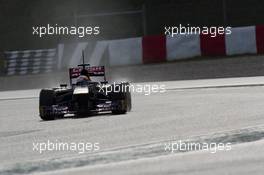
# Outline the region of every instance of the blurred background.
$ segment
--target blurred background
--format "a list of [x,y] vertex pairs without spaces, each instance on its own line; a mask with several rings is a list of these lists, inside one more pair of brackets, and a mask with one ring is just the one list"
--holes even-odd
[[[0,0],[0,74],[1,81],[0,90],[7,89],[34,88],[46,86],[52,86],[58,82],[67,81],[67,69],[81,62],[81,50],[85,51],[85,61],[95,65],[106,65],[110,79],[126,78],[132,81],[156,81],[228,77],[264,75],[262,68],[263,59],[255,56],[263,54],[259,50],[264,46],[262,36],[264,28],[261,28],[259,37],[255,37],[256,26],[261,26],[264,22],[263,12],[264,8],[264,1],[258,0],[131,0],[31,0],[24,1],[17,0]],[[171,42],[163,38],[165,26],[179,26],[179,24],[193,26],[230,26],[236,29],[234,37],[230,39],[235,52],[230,54],[227,46],[222,44],[226,41],[218,38],[211,41],[209,37],[203,45],[203,40],[195,38],[178,38]],[[41,26],[48,26],[46,24],[62,26],[100,26],[100,35],[87,35],[83,38],[67,35],[46,35],[41,38],[33,34],[32,27]],[[28,82],[19,87],[13,82]],[[212,51],[206,51],[203,47],[207,48]],[[244,58],[236,57],[243,54]],[[195,54],[190,53],[196,49]],[[253,58],[247,58],[254,54]],[[193,48],[195,44],[198,48]]]
[[[264,18],[263,14],[264,8],[264,1],[258,0],[245,0],[241,1],[237,0],[121,0],[97,0],[95,1],[89,0],[29,0],[25,1],[17,0],[0,0],[0,48],[2,51],[13,50],[43,49],[56,47],[59,42],[73,42],[77,40],[89,40],[93,39],[100,40],[118,39],[122,38],[137,37],[145,35],[161,34],[164,33],[164,26],[170,26],[182,24],[190,24],[190,26],[247,26],[260,24],[264,24]],[[74,37],[52,36],[41,38],[32,35],[32,26],[46,25],[47,23],[69,26],[101,26],[101,34],[95,38],[90,37],[82,38]]]

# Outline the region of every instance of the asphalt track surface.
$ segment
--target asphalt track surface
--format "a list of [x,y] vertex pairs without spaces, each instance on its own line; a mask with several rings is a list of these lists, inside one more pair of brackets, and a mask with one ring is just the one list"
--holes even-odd
[[[186,80],[207,79],[241,77],[247,77],[264,76],[264,55],[248,55],[246,56],[218,57],[194,58],[190,60],[179,60],[179,61],[154,64],[138,65],[129,66],[111,67],[113,68],[108,67],[106,63],[101,65],[106,65],[106,79],[111,82],[124,80],[132,82],[148,82],[165,81]],[[61,83],[69,83],[68,70],[60,72],[38,75],[12,76],[0,77],[0,91],[8,90],[39,89],[45,87],[54,87]]]
[[[93,117],[81,118],[68,117],[64,119],[44,122],[38,117],[38,94],[39,90],[13,91],[0,92],[0,174],[83,174],[196,174],[263,174],[264,166],[264,85],[264,77],[250,77],[248,78],[236,78],[207,80],[158,82],[158,84],[165,84],[167,89],[165,93],[156,93],[148,96],[138,93],[133,93],[133,110],[125,115],[115,115],[105,114]],[[83,142],[100,143],[100,150],[81,154],[75,151],[45,151],[41,154],[33,148],[33,143],[47,142],[49,140],[54,142],[75,143]],[[207,150],[178,151],[172,152],[165,150],[165,144],[174,142],[178,140],[195,142],[220,143],[231,143],[231,150],[212,153]]]

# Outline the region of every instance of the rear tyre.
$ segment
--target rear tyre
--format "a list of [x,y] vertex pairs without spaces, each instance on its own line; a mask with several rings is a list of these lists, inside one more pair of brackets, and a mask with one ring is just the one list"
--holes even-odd
[[115,114],[125,114],[127,112],[131,111],[132,106],[131,101],[131,94],[129,90],[129,83],[121,83],[120,85],[122,90],[123,89],[126,91],[116,93],[114,96],[115,96],[115,100],[117,100],[118,104],[118,108],[114,110],[112,110],[112,113]]
[[129,92],[126,92],[126,96],[127,106],[127,112],[130,112],[132,108],[132,103],[131,96],[131,92],[127,91]]
[[53,113],[51,109],[52,109],[52,105],[55,105],[55,99],[56,95],[54,90],[48,89],[43,89],[42,91],[41,89],[39,100],[39,114],[41,119],[46,121],[49,120],[53,120],[57,117],[62,117],[60,116],[55,116],[57,115]]

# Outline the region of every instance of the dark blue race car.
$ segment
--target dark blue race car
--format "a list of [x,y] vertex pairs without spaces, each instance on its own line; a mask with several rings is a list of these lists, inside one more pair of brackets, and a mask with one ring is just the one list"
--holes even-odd
[[[124,114],[131,110],[131,94],[129,90],[129,84],[128,82],[116,84],[110,84],[106,81],[105,72],[105,66],[94,66],[92,67],[88,64],[82,64],[77,66],[79,67],[69,69],[70,81],[70,86],[65,85],[61,85],[57,88],[47,89],[43,89],[40,91],[39,102],[39,114],[41,119],[46,120],[53,120],[57,118],[62,118],[66,114],[73,114],[77,116],[88,116],[96,114],[102,112],[111,112],[114,114]],[[82,76],[81,73],[84,69],[88,72],[89,80],[85,81],[77,81],[80,76]],[[91,81],[90,77],[100,77],[104,80],[100,81]]]

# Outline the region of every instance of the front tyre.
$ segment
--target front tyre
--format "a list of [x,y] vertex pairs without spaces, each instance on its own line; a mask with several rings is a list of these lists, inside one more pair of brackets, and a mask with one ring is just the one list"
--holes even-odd
[[41,119],[46,121],[49,120],[53,120],[57,117],[58,117],[52,110],[52,106],[55,105],[56,101],[56,95],[54,90],[48,89],[42,89],[40,93],[39,100],[39,114]]

